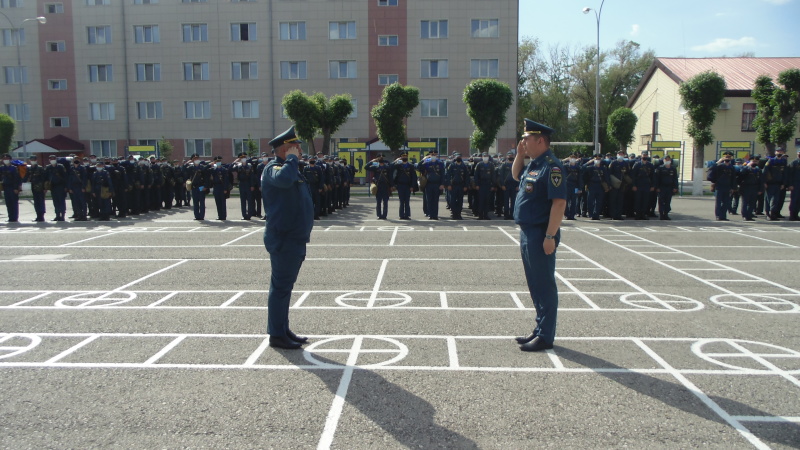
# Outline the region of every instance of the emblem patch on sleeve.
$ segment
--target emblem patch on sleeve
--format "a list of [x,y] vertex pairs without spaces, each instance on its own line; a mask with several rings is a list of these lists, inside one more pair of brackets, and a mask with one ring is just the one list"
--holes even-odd
[[525,192],[529,194],[533,192],[534,188],[534,184],[531,182],[527,182],[525,186]]
[[554,168],[551,168],[550,178],[551,182],[554,187],[559,187],[561,183],[563,178],[562,175],[560,168],[556,167],[552,167]]

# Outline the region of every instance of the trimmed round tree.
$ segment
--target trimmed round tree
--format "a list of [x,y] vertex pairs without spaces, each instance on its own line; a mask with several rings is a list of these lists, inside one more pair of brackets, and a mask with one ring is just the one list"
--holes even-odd
[[467,107],[467,113],[476,128],[471,137],[471,146],[483,152],[487,151],[495,141],[498,131],[506,123],[506,113],[513,101],[513,95],[509,86],[505,83],[490,79],[480,79],[467,84],[463,94],[463,100]]
[[615,110],[608,118],[607,132],[612,141],[618,144],[619,150],[627,152],[627,147],[633,142],[635,129],[638,119],[635,113],[630,108],[622,107]]
[[386,87],[383,91],[380,101],[371,111],[371,115],[375,122],[379,139],[395,153],[406,143],[406,129],[404,120],[410,116],[419,103],[419,89],[412,86],[404,86],[396,82]]

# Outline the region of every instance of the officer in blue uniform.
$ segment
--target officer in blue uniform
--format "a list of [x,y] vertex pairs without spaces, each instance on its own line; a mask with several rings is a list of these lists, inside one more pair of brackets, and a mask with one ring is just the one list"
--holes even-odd
[[632,189],[634,192],[634,209],[637,220],[648,220],[648,213],[650,198],[650,192],[653,192],[655,189],[653,185],[654,171],[654,167],[650,160],[649,156],[643,154],[640,161],[636,162],[631,169],[631,174],[633,181]]
[[438,160],[438,151],[432,151],[430,157],[421,163],[418,168],[422,174],[426,175],[427,181],[424,191],[424,194],[427,207],[427,214],[430,220],[438,220],[439,200],[441,194],[444,188],[444,174],[445,168],[444,163]]
[[92,188],[92,195],[98,202],[98,212],[100,221],[109,221],[112,210],[111,199],[115,194],[114,185],[111,176],[105,169],[105,165],[103,161],[97,161],[95,168],[95,172],[93,173],[91,186]]
[[402,220],[411,220],[410,215],[410,203],[411,191],[417,189],[417,180],[416,171],[413,164],[409,163],[407,153],[403,152],[400,156],[400,159],[394,163],[392,168],[394,172],[393,179],[394,185],[397,191],[400,205],[399,208],[399,218]]
[[66,189],[68,176],[67,169],[61,164],[59,164],[55,155],[49,155],[49,164],[45,171],[46,181],[45,190],[50,190],[55,213],[54,221],[60,222],[65,220],[66,204]]
[[451,217],[456,220],[462,220],[464,194],[468,191],[470,183],[470,168],[464,163],[461,155],[456,154],[454,162],[446,168],[445,184],[450,195],[451,213]]
[[372,183],[376,185],[377,189],[375,194],[376,204],[376,214],[378,219],[383,220],[387,220],[389,196],[392,190],[392,181],[391,168],[387,162],[382,155],[372,160],[366,165],[366,169],[373,173]]
[[481,161],[475,165],[474,176],[474,183],[478,190],[478,220],[490,220],[489,213],[492,199],[491,195],[495,188],[496,175],[493,164],[488,153],[483,153],[481,157]]
[[[498,178],[498,184],[502,192],[502,209],[504,219],[508,220],[513,219],[513,214],[519,183],[513,178],[512,169],[515,156],[514,151],[507,152],[506,161],[500,165],[497,172]],[[499,191],[498,196],[501,194]]]
[[253,196],[256,182],[255,177],[255,168],[249,163],[246,152],[238,155],[239,160],[234,165],[232,170],[236,172],[240,198],[240,204],[243,220],[249,220],[254,215],[255,209],[255,204]]
[[603,210],[605,194],[610,188],[610,180],[607,166],[603,166],[603,161],[600,154],[596,154],[594,159],[585,165],[583,177],[586,188],[588,192],[588,209],[591,220],[599,220]]
[[80,158],[73,158],[72,165],[68,178],[68,192],[72,201],[73,215],[75,221],[87,221],[87,211],[88,205],[84,194],[87,186],[88,177],[86,168],[82,166]]
[[317,157],[312,155],[309,159],[308,163],[302,170],[303,174],[306,179],[309,186],[312,197],[312,201],[314,206],[314,220],[320,220],[321,200],[321,196],[324,186],[322,185],[323,173],[322,169],[318,165]]
[[313,223],[314,210],[308,183],[299,170],[300,141],[296,138],[294,125],[268,143],[273,147],[276,158],[265,167],[261,180],[262,195],[266,220],[264,235],[264,243],[270,259],[271,273],[268,301],[268,322],[269,346],[287,349],[297,349],[307,341],[306,337],[296,335],[289,327],[288,313],[292,289],[306,255],[306,245],[309,241]]
[[712,190],[715,196],[715,216],[717,221],[728,221],[727,214],[730,208],[731,193],[734,187],[735,173],[732,164],[733,160],[732,153],[725,152],[724,157],[708,170],[707,180],[712,182]]
[[225,221],[227,218],[227,209],[226,200],[230,194],[231,187],[230,177],[227,169],[222,163],[222,156],[217,156],[210,173],[213,190],[213,193],[218,216],[218,220]]
[[763,178],[765,185],[765,191],[766,195],[765,204],[765,212],[769,220],[776,221],[783,217],[781,214],[785,198],[785,188],[787,184],[787,160],[783,158],[784,153],[781,148],[776,148],[774,157],[769,157],[763,170]]
[[742,199],[742,216],[744,221],[754,221],[754,216],[757,200],[757,196],[762,195],[762,179],[761,170],[758,166],[758,161],[752,158],[748,164],[744,165],[738,174],[737,182]]
[[672,159],[668,154],[663,158],[663,163],[656,168],[655,173],[655,185],[658,198],[658,207],[660,220],[671,220],[668,214],[671,210],[671,202],[673,194],[677,193],[678,189],[678,176],[677,169],[672,164]]
[[2,167],[0,167],[0,183],[2,183],[3,193],[8,215],[8,222],[13,223],[18,222],[19,210],[19,195],[21,191],[22,179],[16,166],[11,164],[12,160],[10,154],[4,154],[2,158]]
[[[522,351],[540,351],[552,348],[556,333],[558,294],[555,275],[556,249],[560,241],[560,228],[566,207],[566,185],[563,165],[553,154],[549,147],[553,129],[525,118],[524,135],[517,148],[517,155],[512,169],[514,176],[520,183],[514,213],[514,220],[520,227],[520,247],[525,276],[536,311],[536,326],[530,335],[516,338]],[[532,158],[530,164],[524,168],[524,156]]]
[[46,205],[45,203],[46,183],[46,174],[45,169],[38,164],[38,160],[36,155],[30,156],[30,166],[25,176],[25,181],[31,183],[31,187],[34,207],[36,214],[35,222],[45,222]]
[[622,216],[625,199],[630,186],[629,181],[631,180],[629,173],[631,167],[628,161],[626,160],[627,156],[624,151],[619,151],[616,158],[609,164],[609,176],[611,180],[611,189],[609,193],[609,212],[612,220],[625,220]]

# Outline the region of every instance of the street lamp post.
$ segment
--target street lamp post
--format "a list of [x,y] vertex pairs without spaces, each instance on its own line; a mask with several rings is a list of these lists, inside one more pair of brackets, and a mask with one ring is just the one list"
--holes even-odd
[[42,16],[24,19],[20,23],[19,27],[15,26],[11,19],[4,13],[0,12],[0,13],[8,22],[11,25],[12,33],[15,28],[17,31],[17,68],[19,79],[19,85],[20,105],[17,114],[22,127],[23,151],[22,157],[27,157],[27,142],[24,115],[24,95],[21,58],[21,32],[23,24],[28,21],[37,21],[41,24],[46,24],[46,18]]
[[599,109],[600,87],[600,21],[604,0],[602,0],[599,10],[588,7],[583,8],[583,13],[588,14],[590,10],[595,12],[597,27],[597,57],[596,76],[595,109],[594,145],[593,154],[600,154],[599,143]]

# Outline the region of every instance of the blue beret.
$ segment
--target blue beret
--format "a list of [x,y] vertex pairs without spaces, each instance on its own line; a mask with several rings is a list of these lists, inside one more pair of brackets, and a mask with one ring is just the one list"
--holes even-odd
[[298,139],[295,133],[295,126],[293,125],[287,130],[277,136],[270,141],[269,145],[274,148],[277,148],[284,144],[289,143],[297,143],[299,144],[303,142]]
[[525,125],[523,136],[526,136],[532,134],[539,134],[549,136],[553,134],[554,130],[547,126],[533,121],[526,118],[524,119]]

